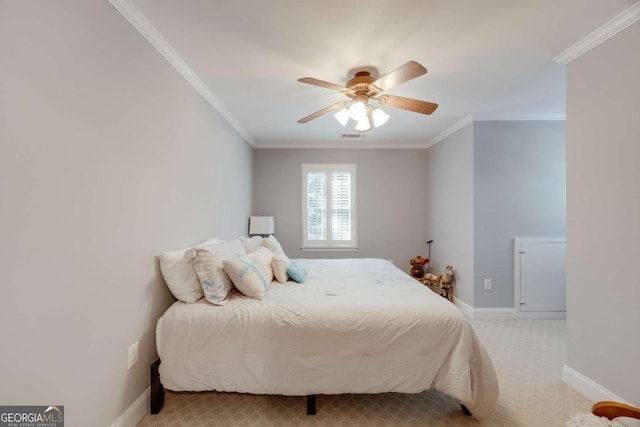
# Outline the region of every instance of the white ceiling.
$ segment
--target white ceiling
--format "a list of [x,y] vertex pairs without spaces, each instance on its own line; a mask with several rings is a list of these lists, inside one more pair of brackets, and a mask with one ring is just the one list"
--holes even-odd
[[[386,146],[421,146],[469,114],[511,114],[562,115],[565,110],[565,66],[551,61],[554,57],[633,4],[636,0],[371,0],[365,1],[311,0],[131,0],[209,89],[233,123],[258,147],[349,145]],[[359,67],[374,67],[381,76],[410,60],[418,61],[429,70],[428,74],[384,92],[439,103],[439,108],[430,116],[385,107],[391,119],[383,126],[365,134],[365,139],[347,140],[341,136],[354,131],[342,127],[329,113],[306,124],[298,124],[296,120],[347,97],[337,92],[297,82],[298,77],[312,77],[343,85]]]

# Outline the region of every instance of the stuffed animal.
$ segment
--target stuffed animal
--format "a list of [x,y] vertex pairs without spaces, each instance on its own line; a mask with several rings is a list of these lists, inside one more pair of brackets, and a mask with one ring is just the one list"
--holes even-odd
[[448,298],[452,302],[454,301],[453,292],[453,281],[454,277],[453,266],[447,265],[441,279],[440,284],[440,292],[442,296]]
[[453,281],[454,274],[453,270],[453,266],[449,265],[447,265],[444,272],[442,276],[442,284],[451,284]]
[[427,283],[426,283],[432,290],[434,287],[438,287],[441,279],[441,275],[432,274],[428,273],[424,277]]
[[423,266],[429,262],[429,260],[430,259],[419,256],[416,257],[410,260],[410,264],[413,265],[421,265]]
[[431,289],[435,292],[448,299],[453,303],[453,285],[454,275],[453,266],[449,265],[445,268],[444,274],[440,275],[432,274],[428,273],[424,275],[425,284]]
[[410,260],[412,267],[410,271],[411,276],[415,278],[422,278],[424,275],[424,265],[429,262],[428,258],[424,258],[420,256],[418,256]]

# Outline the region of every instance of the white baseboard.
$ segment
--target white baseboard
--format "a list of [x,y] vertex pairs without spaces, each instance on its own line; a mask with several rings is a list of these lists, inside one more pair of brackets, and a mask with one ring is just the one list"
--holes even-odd
[[467,318],[473,319],[474,317],[473,308],[463,301],[458,298],[454,299],[454,303]]
[[563,382],[593,402],[604,401],[615,401],[630,404],[628,402],[584,375],[564,364],[562,374],[562,378]]
[[478,319],[534,319],[538,320],[551,319],[566,319],[566,312],[519,312],[514,308],[473,308],[473,318]]
[[471,319],[566,319],[566,312],[519,312],[514,308],[504,308],[500,307],[490,308],[474,308],[465,302],[459,299],[455,299],[454,303],[461,311],[464,315]]
[[110,426],[113,427],[135,427],[146,414],[150,413],[150,388],[147,388],[143,394]]
[[454,303],[467,318],[474,319],[513,319],[517,318],[517,314],[514,308],[472,308],[469,304],[458,298],[455,298]]

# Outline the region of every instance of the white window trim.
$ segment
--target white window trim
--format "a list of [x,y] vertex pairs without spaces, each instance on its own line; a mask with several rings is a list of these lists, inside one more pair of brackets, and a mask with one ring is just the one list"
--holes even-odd
[[[358,250],[357,243],[357,168],[356,164],[346,164],[308,163],[302,165],[301,197],[302,211],[302,241],[301,250],[306,251],[354,251]],[[347,244],[342,244],[329,240],[320,243],[307,241],[308,212],[307,211],[307,186],[306,175],[310,172],[325,172],[329,174],[338,171],[345,172],[350,172],[352,177],[351,209],[352,217],[351,228],[352,226],[352,240]],[[331,211],[330,206],[327,207],[328,223],[328,237],[330,240],[331,232]],[[331,201],[331,191],[330,184],[327,188],[327,199]]]

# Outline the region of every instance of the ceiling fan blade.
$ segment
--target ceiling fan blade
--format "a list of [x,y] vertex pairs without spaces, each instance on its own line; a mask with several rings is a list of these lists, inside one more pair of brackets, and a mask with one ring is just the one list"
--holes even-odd
[[306,123],[314,119],[331,111],[339,108],[344,106],[350,102],[351,101],[345,101],[337,103],[336,103],[323,109],[309,115],[299,120],[298,119],[298,123],[302,123],[300,124]]
[[427,69],[415,61],[410,61],[378,79],[370,84],[370,87],[375,87],[378,92],[385,91],[405,82],[427,73]]
[[341,92],[349,91],[349,89],[343,86],[342,86],[324,81],[309,77],[307,77],[298,79],[299,82],[305,83],[326,88],[329,89]]
[[431,114],[438,108],[438,104],[414,99],[391,95],[384,95],[377,98],[377,101],[382,105],[398,108],[427,115]]

